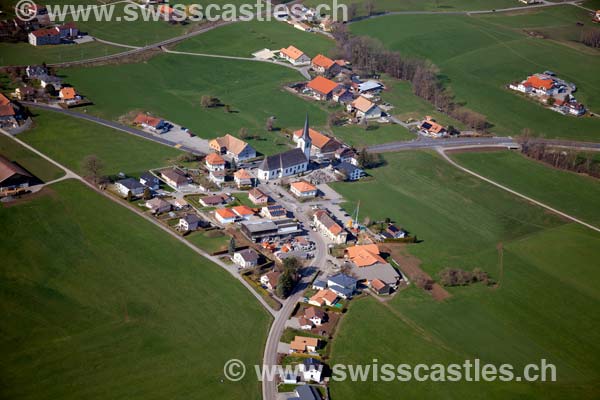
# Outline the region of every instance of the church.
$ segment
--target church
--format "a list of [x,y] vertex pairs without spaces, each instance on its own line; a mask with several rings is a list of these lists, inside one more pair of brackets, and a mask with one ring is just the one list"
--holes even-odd
[[297,148],[266,157],[262,162],[258,168],[258,179],[262,181],[267,181],[297,174],[307,171],[310,160],[310,154],[312,143],[309,133],[309,123],[307,114],[302,135],[297,141]]

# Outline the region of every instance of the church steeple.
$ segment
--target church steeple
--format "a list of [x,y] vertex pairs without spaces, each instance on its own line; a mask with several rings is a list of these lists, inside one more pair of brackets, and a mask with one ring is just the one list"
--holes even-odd
[[303,130],[302,135],[298,140],[298,148],[302,149],[307,159],[310,160],[310,154],[312,143],[310,138],[309,127],[309,123],[308,112],[306,115],[305,122]]

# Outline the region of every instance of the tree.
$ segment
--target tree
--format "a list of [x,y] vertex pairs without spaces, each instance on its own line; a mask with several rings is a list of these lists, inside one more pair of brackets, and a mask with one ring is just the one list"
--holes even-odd
[[366,0],[364,6],[367,13],[367,15],[371,16],[374,12],[375,8],[375,4],[373,0]]
[[287,272],[291,272],[289,273],[295,274],[297,271],[301,266],[301,264],[299,260],[295,257],[288,257],[290,258],[286,258],[283,262],[284,271]]
[[231,113],[232,111],[232,109],[230,105],[229,104],[225,104],[227,105],[224,105],[224,111],[227,113]]
[[48,95],[53,96],[57,95],[56,94],[56,90],[55,87],[51,84],[49,84],[45,86],[45,91]]
[[272,116],[268,118],[266,122],[266,130],[270,132],[271,131],[273,131],[274,125],[274,117]]
[[373,159],[372,155],[368,152],[366,148],[362,148],[359,153],[358,156],[358,161],[359,167],[364,168],[368,168],[372,166]]
[[102,176],[102,172],[104,168],[104,164],[97,156],[93,155],[89,155],[85,157],[85,158],[82,164],[82,168],[87,177],[92,180],[93,184],[97,184]]
[[143,199],[146,200],[150,200],[152,197],[151,191],[149,187],[145,187],[143,194]]
[[211,96],[205,95],[201,97],[201,106],[205,108],[209,108],[214,107],[220,104],[220,103],[219,99]]
[[236,242],[234,237],[232,237],[229,242],[228,248],[228,252],[230,256],[233,256],[234,252],[235,254],[236,246]]
[[291,293],[295,285],[295,283],[290,273],[285,272],[279,276],[277,285],[276,290],[277,295],[282,298],[287,298]]
[[239,137],[244,140],[248,138],[248,129],[244,127],[241,127],[239,131]]
[[127,198],[126,196],[128,202],[131,202],[133,200],[133,196],[131,190],[129,190],[127,194]]

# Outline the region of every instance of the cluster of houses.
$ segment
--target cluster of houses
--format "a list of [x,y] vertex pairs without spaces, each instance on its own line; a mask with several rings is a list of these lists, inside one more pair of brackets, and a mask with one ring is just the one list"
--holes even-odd
[[347,112],[354,116],[356,121],[380,119],[386,115],[378,104],[379,95],[385,87],[380,81],[373,79],[363,80],[357,75],[353,73],[348,62],[344,60],[334,60],[322,54],[318,54],[312,59],[302,51],[291,45],[278,51],[280,57],[295,66],[309,66],[316,76],[307,82],[290,86],[300,93],[320,101],[330,101],[344,105]]
[[92,104],[85,97],[78,93],[76,89],[69,85],[65,85],[60,78],[50,73],[47,67],[38,65],[31,65],[26,67],[25,72],[28,84],[16,88],[12,95],[16,99],[22,101],[31,101],[43,99],[48,95],[48,87],[53,88],[57,95],[57,99],[51,102],[65,108],[69,108]]
[[513,82],[507,86],[511,89],[523,93],[535,99],[548,106],[553,110],[560,113],[577,116],[581,116],[585,114],[586,110],[585,106],[577,101],[573,94],[577,89],[576,85],[570,82],[567,82],[559,78],[551,71],[530,75],[526,79],[519,82]]

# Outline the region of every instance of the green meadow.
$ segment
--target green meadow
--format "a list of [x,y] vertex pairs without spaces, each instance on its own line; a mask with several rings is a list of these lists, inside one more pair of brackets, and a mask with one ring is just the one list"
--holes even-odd
[[[550,69],[561,77],[578,85],[576,97],[592,111],[600,109],[600,76],[596,73],[600,66],[600,58],[588,50],[583,51],[566,41],[533,38],[520,30],[530,23],[551,28],[557,24],[564,25],[570,17],[573,28],[578,19],[574,16],[561,18],[556,23],[551,16],[563,9],[569,15],[574,12],[569,5],[528,14],[506,14],[475,16],[447,15],[396,15],[368,20],[351,25],[352,33],[372,36],[382,41],[388,48],[399,51],[403,54],[422,57],[430,60],[439,67],[439,75],[458,100],[470,108],[485,115],[493,125],[492,132],[502,135],[518,135],[526,127],[539,136],[589,140],[600,140],[600,119],[587,117],[577,118],[558,114],[523,96],[506,88],[507,83],[524,79],[530,74]],[[587,19],[584,9],[575,14]]]
[[104,163],[104,174],[131,173],[138,173],[150,169],[164,166],[181,154],[181,151],[107,127],[54,112],[34,110],[35,128],[19,134],[19,138],[53,159],[77,173],[83,173],[82,163],[87,155],[95,155]]
[[5,234],[0,245],[3,261],[0,265],[0,302],[3,318],[0,348],[2,352],[0,392],[3,398],[44,399],[110,398],[115,399],[183,398],[214,399],[260,398],[260,387],[252,376],[235,383],[223,380],[223,365],[228,359],[237,358],[251,364],[259,362],[270,319],[246,289],[221,268],[207,261],[153,225],[75,181],[68,180],[50,186],[45,195],[7,208],[0,208],[0,218]]
[[0,154],[10,160],[17,163],[44,182],[53,181],[51,180],[57,179],[64,175],[64,172],[59,168],[45,160],[36,154],[25,148],[13,140],[3,135],[0,135]]
[[335,45],[333,41],[322,35],[312,33],[302,32],[287,23],[276,21],[266,22],[252,21],[250,22],[241,22],[218,28],[204,34],[186,40],[176,46],[175,50],[179,51],[247,57],[252,57],[252,53],[265,48],[276,50],[293,45],[303,51],[312,58],[320,53],[327,55],[330,49]]
[[[181,55],[159,55],[144,63],[86,68],[69,68],[61,71],[69,82],[94,101],[95,106],[89,107],[88,112],[110,119],[116,119],[134,110],[145,111],[187,127],[200,137],[209,139],[228,133],[237,135],[241,127],[247,128],[250,134],[257,136],[257,150],[270,153],[281,147],[273,144],[281,135],[277,132],[266,132],[265,127],[267,119],[274,115],[276,128],[301,128],[306,112],[315,126],[325,124],[326,112],[322,105],[304,100],[282,89],[285,84],[304,79],[296,71],[275,65],[250,61],[227,60]],[[225,107],[205,108],[201,107],[201,99],[204,95],[217,97],[222,103],[231,106],[231,112],[226,112]]]
[[[333,135],[348,145],[358,148],[382,143],[409,140],[413,140],[417,138],[417,134],[409,132],[405,127],[394,124],[379,124],[372,122],[365,128],[364,126],[350,125],[333,128]],[[325,129],[323,132],[328,133]]]
[[97,42],[91,42],[82,44],[70,44],[39,46],[33,46],[27,43],[0,43],[0,65],[4,66],[15,65],[25,65],[47,63],[58,63],[72,61],[103,56],[118,53],[125,49]]
[[[503,382],[370,382],[364,383],[334,382],[331,387],[332,398],[350,399],[387,399],[392,392],[408,398],[465,398],[592,399],[597,393],[600,346],[598,330],[600,323],[595,311],[600,304],[596,290],[600,277],[593,262],[600,256],[600,235],[584,227],[563,220],[448,165],[433,153],[415,152],[386,155],[387,166],[370,171],[374,181],[335,184],[335,188],[349,200],[345,209],[352,210],[360,199],[361,219],[368,216],[371,220],[389,217],[418,237],[421,242],[408,247],[409,252],[423,261],[421,267],[435,277],[435,273],[445,267],[468,269],[481,268],[497,281],[497,286],[487,287],[480,284],[449,289],[452,296],[443,302],[437,302],[414,285],[398,293],[392,301],[383,304],[371,299],[363,299],[353,302],[332,346],[332,363],[369,364],[376,358],[380,364],[458,363],[479,358],[484,363],[512,363],[518,376],[525,365],[545,359],[557,367],[557,383]],[[498,250],[500,244],[503,249],[501,257]]]
[[559,210],[591,224],[600,224],[600,211],[597,206],[600,198],[600,181],[595,178],[553,168],[516,153],[506,151],[481,153],[469,152],[452,154],[451,157],[461,165],[499,183]]

